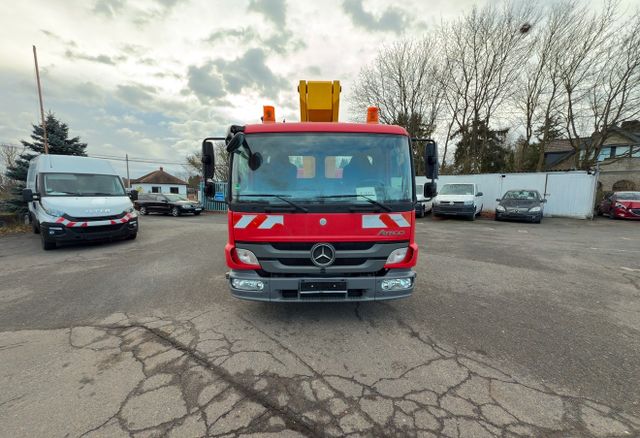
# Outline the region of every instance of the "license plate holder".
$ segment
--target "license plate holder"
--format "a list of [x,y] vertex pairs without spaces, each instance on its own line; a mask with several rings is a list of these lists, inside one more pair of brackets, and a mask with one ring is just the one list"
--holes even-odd
[[336,281],[314,280],[301,280],[299,284],[299,294],[336,293],[347,293],[347,282],[344,280]]

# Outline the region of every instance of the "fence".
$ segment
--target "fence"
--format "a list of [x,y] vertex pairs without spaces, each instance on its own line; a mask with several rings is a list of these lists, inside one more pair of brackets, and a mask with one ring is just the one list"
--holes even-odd
[[565,172],[527,173],[466,175],[441,175],[438,180],[438,188],[447,183],[476,183],[483,194],[483,211],[494,211],[497,204],[496,199],[502,197],[507,190],[516,189],[535,189],[548,200],[544,207],[544,215],[585,219],[593,217],[598,175],[582,171],[569,171]]
[[[598,175],[581,171],[570,171],[566,172],[530,173],[498,174],[460,175],[440,175],[438,182],[438,186],[448,183],[476,183],[483,193],[483,211],[494,211],[497,204],[496,199],[502,197],[507,190],[516,189],[535,189],[547,199],[544,209],[544,216],[574,217],[584,219],[593,217]],[[203,183],[200,187],[200,198],[206,211],[226,212],[228,206],[223,202],[227,189],[227,182],[215,182],[215,197],[205,197]],[[418,183],[426,178],[417,177]]]
[[214,189],[215,193],[214,197],[206,197],[204,191],[204,185],[202,182],[200,185],[200,199],[203,205],[204,211],[227,212],[227,206],[224,200],[227,190],[227,182],[214,182],[215,187]]

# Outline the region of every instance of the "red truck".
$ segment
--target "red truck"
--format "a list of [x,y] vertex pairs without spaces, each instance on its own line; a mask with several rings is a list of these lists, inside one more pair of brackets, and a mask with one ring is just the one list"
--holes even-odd
[[[396,299],[410,296],[414,288],[416,274],[413,269],[418,259],[418,247],[415,241],[415,181],[410,138],[405,128],[377,123],[377,108],[371,108],[368,123],[337,123],[336,82],[323,82],[325,89],[315,90],[314,83],[301,81],[301,123],[274,123],[273,107],[265,107],[264,123],[231,127],[226,138],[226,147],[231,156],[228,189],[225,195],[228,208],[228,242],[225,247],[226,262],[231,270],[227,275],[232,294],[238,298],[263,301],[359,301]],[[425,164],[431,183],[425,184],[425,196],[434,197],[436,188],[433,180],[437,175],[437,147],[433,141],[425,139]],[[206,193],[211,194],[215,155],[212,142],[220,138],[208,138],[203,141],[203,163]],[[326,84],[332,84],[331,99],[323,99],[329,89]],[[326,112],[313,112],[319,107]]]

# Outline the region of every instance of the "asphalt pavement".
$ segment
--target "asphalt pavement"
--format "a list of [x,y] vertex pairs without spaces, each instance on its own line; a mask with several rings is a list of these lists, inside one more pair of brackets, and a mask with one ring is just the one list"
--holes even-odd
[[392,302],[352,304],[273,304],[234,300],[227,291],[223,247],[227,237],[226,215],[204,215],[197,217],[144,216],[138,240],[41,250],[38,235],[0,236],[0,436],[24,437],[41,436],[195,436],[435,436],[458,437],[509,436],[640,436],[640,224],[607,220],[545,219],[541,225],[448,219],[419,218],[416,233],[421,250],[416,291],[411,298]]

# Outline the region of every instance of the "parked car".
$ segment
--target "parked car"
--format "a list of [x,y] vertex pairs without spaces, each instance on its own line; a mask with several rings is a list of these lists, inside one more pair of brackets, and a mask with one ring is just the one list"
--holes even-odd
[[507,191],[501,199],[497,199],[498,204],[496,208],[495,217],[497,221],[506,219],[525,220],[537,223],[541,222],[543,215],[543,208],[546,201],[537,190],[523,189]]
[[417,201],[415,209],[417,217],[424,217],[427,213],[431,211],[433,203],[432,198],[426,198],[424,195],[424,184],[416,184],[416,189]]
[[189,200],[181,195],[175,194],[146,193],[139,195],[135,205],[140,214],[145,215],[152,213],[170,214],[175,217],[185,214],[190,214],[199,215],[203,209],[201,204],[197,202]]
[[483,205],[483,195],[476,183],[451,183],[444,184],[433,201],[433,213],[435,217],[448,215],[457,216],[463,216],[475,221],[476,216],[482,211]]
[[598,206],[597,211],[598,215],[606,214],[612,219],[620,218],[640,220],[640,192],[636,191],[622,191],[620,192],[613,192],[605,196]]
[[120,239],[136,239],[138,231],[138,215],[131,204],[138,192],[128,196],[119,175],[108,161],[94,158],[49,154],[35,157],[29,163],[26,183],[26,187],[23,191],[23,200],[28,203],[29,217],[34,233],[40,234],[43,250],[50,250],[56,248],[58,243],[69,242]]

